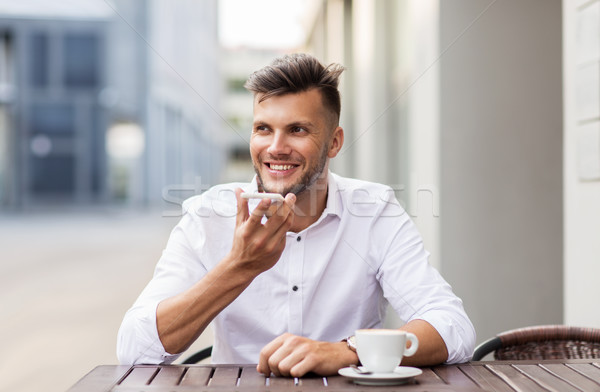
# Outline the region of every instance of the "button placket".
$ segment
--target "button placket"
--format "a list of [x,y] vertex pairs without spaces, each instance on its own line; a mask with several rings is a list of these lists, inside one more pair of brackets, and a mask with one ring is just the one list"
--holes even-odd
[[288,282],[290,289],[288,297],[289,311],[289,331],[294,334],[302,334],[302,281],[304,257],[304,241],[302,241],[302,237],[298,235],[295,242],[292,242],[290,252],[289,275]]

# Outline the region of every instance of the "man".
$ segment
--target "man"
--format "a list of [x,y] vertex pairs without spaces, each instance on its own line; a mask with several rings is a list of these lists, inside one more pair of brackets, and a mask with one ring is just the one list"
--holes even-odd
[[[381,327],[388,301],[406,323],[401,329],[415,333],[420,341],[417,354],[402,361],[403,365],[427,365],[468,361],[473,350],[475,333],[459,299],[453,294],[451,288],[429,264],[420,235],[395,198],[391,189],[383,185],[343,178],[328,172],[329,160],[339,154],[345,135],[339,124],[340,102],[338,79],[344,68],[337,65],[323,66],[313,56],[298,54],[281,58],[250,76],[245,87],[254,94],[254,118],[250,149],[256,175],[252,183],[219,185],[183,203],[185,215],[173,231],[151,281],[125,317],[118,338],[118,356],[122,363],[169,363],[190,346],[212,321],[215,335],[212,359],[216,363],[258,363],[257,370],[262,373],[296,377],[312,372],[324,375],[334,374],[342,367],[359,362],[350,337],[356,329]],[[242,192],[272,192],[286,197],[282,203],[268,199],[247,201],[241,197]]]

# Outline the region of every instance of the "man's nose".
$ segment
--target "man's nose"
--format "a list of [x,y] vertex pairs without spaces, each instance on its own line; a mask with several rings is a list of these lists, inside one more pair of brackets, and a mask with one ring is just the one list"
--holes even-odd
[[291,147],[289,144],[288,136],[285,132],[280,130],[276,130],[273,134],[267,151],[270,155],[289,155],[291,152]]

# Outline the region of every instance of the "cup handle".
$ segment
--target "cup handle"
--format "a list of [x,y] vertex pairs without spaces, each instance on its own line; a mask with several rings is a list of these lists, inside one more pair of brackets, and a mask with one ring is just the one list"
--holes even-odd
[[416,336],[416,335],[406,332],[407,340],[411,342],[411,344],[410,348],[406,348],[404,354],[405,357],[412,356],[417,351],[418,347],[418,340]]

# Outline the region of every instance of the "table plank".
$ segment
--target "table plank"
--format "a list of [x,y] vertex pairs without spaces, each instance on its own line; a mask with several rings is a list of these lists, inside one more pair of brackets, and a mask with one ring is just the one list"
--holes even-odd
[[424,374],[416,377],[412,380],[408,381],[407,383],[389,386],[368,386],[355,384],[353,381],[345,377],[337,376],[327,377],[327,387],[323,390],[336,391],[352,391],[356,390],[365,391],[380,391],[385,390],[386,392],[391,391],[414,392],[433,391],[431,392],[442,391],[454,391],[458,392],[479,391],[483,391],[472,382],[470,387],[461,386],[455,387],[446,384],[433,372],[429,369],[423,368]]
[[265,387],[266,383],[266,377],[262,374],[257,371],[255,366],[250,367],[243,367],[240,377],[240,387]]
[[367,386],[354,384],[352,381],[346,380],[346,383],[342,385],[335,385],[331,386],[331,384],[323,389],[325,391],[342,391],[383,392],[381,391],[390,392],[488,392],[474,385],[469,386],[455,386],[444,384],[419,384],[412,382],[406,384],[402,384],[386,386]]
[[159,370],[158,366],[135,366],[131,371],[119,384],[123,386],[131,386],[135,387],[148,385],[155,375]]
[[326,377],[327,385],[327,387],[330,391],[331,389],[336,390],[351,389],[357,384],[355,384],[349,379],[345,377],[339,376],[332,376],[330,377]]
[[272,376],[270,377],[269,377],[267,382],[270,389],[291,389],[295,388],[295,385],[294,378],[282,377]]
[[68,392],[86,392],[107,391],[125,376],[132,366],[127,365],[102,365],[96,367],[81,379],[68,390]]
[[559,378],[539,365],[524,365],[516,364],[512,366],[531,378],[538,384],[549,391],[562,392],[582,392],[577,388],[563,379]]
[[[456,386],[445,384],[432,384],[422,385],[415,384],[411,385],[402,385],[390,387],[387,387],[386,392],[390,391],[403,392],[489,392],[474,385],[468,386]],[[381,391],[381,387],[373,387],[375,388],[379,388],[378,391]]]
[[[332,376],[326,378],[327,382],[327,386],[319,387],[326,391],[374,391],[381,392],[383,391],[388,392],[393,391],[397,388],[402,388],[402,391],[407,392],[411,392],[410,388],[409,390],[405,389],[409,384],[403,384],[396,386],[370,386],[355,384],[351,379],[341,376]],[[414,384],[414,381],[411,383]]]
[[211,388],[214,387],[225,387],[232,388],[237,386],[238,378],[239,373],[240,375],[240,367],[237,366],[233,367],[222,367],[220,366],[215,368],[215,370],[208,384]]
[[591,363],[585,364],[580,363],[576,364],[570,364],[565,365],[572,369],[590,379],[595,381],[600,379],[600,368]]
[[208,382],[213,371],[212,367],[205,367],[189,366],[187,370],[182,379],[179,385],[184,386],[195,386],[193,387],[207,386]]
[[485,366],[483,365],[462,364],[458,367],[481,388],[496,392],[515,392],[508,384],[498,377]]
[[501,379],[517,392],[548,392],[548,391],[536,383],[509,364],[496,364],[494,365],[489,365],[488,369]]
[[442,379],[430,368],[422,368],[423,374],[415,377],[416,383],[426,385],[442,385],[446,384],[443,379]]
[[437,366],[432,368],[433,372],[443,381],[447,384],[455,386],[469,387],[478,386],[475,382],[461,371],[460,367],[456,366]]
[[600,390],[600,379],[595,380],[591,380],[583,375],[577,372],[570,368],[565,364],[541,364],[540,366],[555,374],[557,378],[558,377],[577,386],[581,390],[587,391]]
[[316,376],[304,377],[299,380],[299,387],[301,387],[305,389],[310,391],[317,390],[321,390],[326,388],[325,386],[326,378],[318,376],[314,375]]
[[186,371],[186,368],[181,366],[161,366],[160,370],[152,380],[150,385],[155,386],[173,386],[178,385],[182,378],[183,373]]

